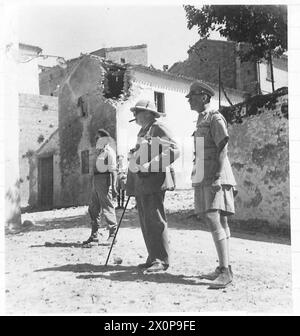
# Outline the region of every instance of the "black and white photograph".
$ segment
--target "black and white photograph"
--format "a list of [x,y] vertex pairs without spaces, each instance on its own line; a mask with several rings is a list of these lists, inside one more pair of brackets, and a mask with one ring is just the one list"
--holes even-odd
[[27,2],[3,2],[1,59],[3,83],[1,113],[2,132],[1,145],[3,151],[1,187],[3,191],[3,234],[1,238],[1,301],[4,315],[166,315],[181,314],[202,315],[295,315],[300,312],[299,237],[299,179],[297,175],[299,144],[297,105],[297,71],[293,71],[297,62],[300,4],[285,1],[266,4],[241,2],[130,2],[77,1]]

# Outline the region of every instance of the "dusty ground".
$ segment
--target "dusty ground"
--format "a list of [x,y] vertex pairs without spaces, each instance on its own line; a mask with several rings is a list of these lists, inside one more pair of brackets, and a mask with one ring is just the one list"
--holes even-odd
[[[109,247],[100,246],[82,249],[78,243],[89,236],[87,208],[82,207],[24,214],[22,218],[34,221],[34,226],[19,234],[6,236],[6,300],[7,314],[102,314],[184,312],[192,313],[222,311],[226,312],[235,311],[247,313],[292,313],[291,276],[291,251],[288,239],[248,233],[234,232],[231,242],[232,265],[234,274],[234,283],[225,290],[208,290],[208,283],[198,278],[199,274],[213,269],[216,264],[216,255],[210,234],[202,223],[193,218],[187,218],[192,205],[192,196],[190,192],[175,192],[167,195],[166,206],[168,210],[169,230],[172,255],[172,264],[165,274],[145,275],[134,266],[146,259],[146,253],[135,210],[129,210],[124,217],[124,221],[118,234],[118,242],[113,250],[108,267],[104,267]],[[123,259],[122,265],[114,264],[114,259],[117,255]]]

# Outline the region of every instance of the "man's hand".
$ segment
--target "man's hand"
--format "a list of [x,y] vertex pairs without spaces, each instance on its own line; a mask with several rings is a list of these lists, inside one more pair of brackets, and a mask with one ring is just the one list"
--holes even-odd
[[222,179],[218,178],[214,180],[211,186],[212,186],[212,188],[213,192],[217,192],[217,191],[221,190],[222,186],[221,185],[221,180]]

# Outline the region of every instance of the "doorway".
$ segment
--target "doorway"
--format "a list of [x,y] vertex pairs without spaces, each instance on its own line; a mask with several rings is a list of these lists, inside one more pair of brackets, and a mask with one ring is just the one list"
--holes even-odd
[[39,201],[41,208],[45,209],[49,209],[53,207],[53,155],[48,157],[43,157],[39,159],[38,171],[39,181]]

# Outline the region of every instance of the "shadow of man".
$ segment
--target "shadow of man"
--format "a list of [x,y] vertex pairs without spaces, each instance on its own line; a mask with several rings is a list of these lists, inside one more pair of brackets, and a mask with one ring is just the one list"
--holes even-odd
[[176,275],[168,272],[164,272],[151,274],[144,274],[142,270],[135,266],[113,265],[109,266],[88,264],[69,264],[61,266],[41,269],[34,271],[37,272],[51,272],[56,271],[60,272],[89,273],[87,274],[81,274],[75,278],[84,280],[93,279],[103,279],[121,282],[145,282],[143,281],[161,283],[179,284],[190,285],[202,285],[209,286],[210,282],[200,280],[198,276],[187,276],[182,274]]

